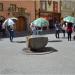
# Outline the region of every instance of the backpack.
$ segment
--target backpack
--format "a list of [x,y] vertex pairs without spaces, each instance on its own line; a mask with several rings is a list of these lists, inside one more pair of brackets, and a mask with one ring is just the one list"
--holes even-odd
[[11,30],[13,30],[13,26],[11,25],[9,26],[7,26],[8,31]]
[[72,32],[72,27],[67,27],[67,32]]

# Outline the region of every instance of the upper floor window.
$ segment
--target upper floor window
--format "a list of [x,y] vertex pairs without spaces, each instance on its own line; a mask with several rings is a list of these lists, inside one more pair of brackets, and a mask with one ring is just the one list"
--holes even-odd
[[3,11],[3,3],[0,3],[0,11]]
[[52,0],[48,0],[48,5],[50,6],[52,2]]
[[10,9],[8,10],[12,11],[16,11],[16,5],[14,4],[10,4]]
[[71,1],[66,1],[66,8],[69,8],[70,10],[71,6]]
[[58,12],[58,2],[57,1],[53,1],[53,10],[54,12]]
[[71,1],[64,0],[66,1],[62,1],[62,6],[65,10],[65,8],[70,9],[71,7]]
[[47,1],[43,0],[41,2],[40,0],[41,6],[41,10],[46,11],[46,2]]
[[72,11],[75,11],[75,1],[71,1],[71,7]]
[[25,8],[18,8],[18,12],[25,12]]

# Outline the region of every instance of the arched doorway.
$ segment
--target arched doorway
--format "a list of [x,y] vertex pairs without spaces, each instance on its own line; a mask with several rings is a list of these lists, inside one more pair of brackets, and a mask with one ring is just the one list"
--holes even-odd
[[25,31],[27,26],[26,25],[26,18],[23,16],[19,16],[17,21],[16,24],[16,31],[20,32]]

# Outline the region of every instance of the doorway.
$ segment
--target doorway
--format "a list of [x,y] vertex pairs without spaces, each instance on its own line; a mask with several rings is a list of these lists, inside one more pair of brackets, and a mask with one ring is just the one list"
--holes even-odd
[[16,31],[20,32],[25,31],[26,27],[27,27],[26,24],[26,18],[23,16],[19,16],[17,21],[16,24]]

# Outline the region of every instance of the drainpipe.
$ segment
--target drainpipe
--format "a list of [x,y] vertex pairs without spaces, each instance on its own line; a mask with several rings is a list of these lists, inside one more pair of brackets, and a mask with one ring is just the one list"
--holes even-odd
[[36,0],[34,1],[35,13],[35,20],[36,18]]
[[40,16],[40,7],[39,9],[39,18]]
[[62,0],[60,0],[60,23],[61,21],[61,12]]
[[72,15],[74,18],[74,13],[75,9],[74,7],[72,11]]

